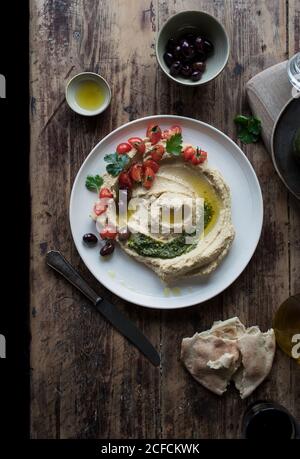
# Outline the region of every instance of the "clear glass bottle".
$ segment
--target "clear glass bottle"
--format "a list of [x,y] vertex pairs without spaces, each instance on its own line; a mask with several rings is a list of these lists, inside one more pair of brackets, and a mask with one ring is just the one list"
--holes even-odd
[[294,87],[299,93],[300,91],[300,52],[296,54],[288,61],[287,66],[287,71],[289,80]]
[[273,321],[273,326],[275,333],[277,345],[288,355],[294,359],[300,365],[300,294],[297,295],[291,296],[283,302],[276,312]]

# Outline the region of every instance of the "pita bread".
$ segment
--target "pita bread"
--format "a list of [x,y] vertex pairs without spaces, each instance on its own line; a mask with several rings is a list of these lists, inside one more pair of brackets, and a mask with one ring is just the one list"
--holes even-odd
[[237,345],[241,355],[241,365],[237,372],[232,376],[236,387],[239,391],[242,399],[248,397],[268,375],[271,369],[275,353],[275,335],[273,329],[270,330],[265,333],[261,332],[258,327],[252,327],[247,329],[246,333],[237,340]]
[[192,338],[183,338],[181,348],[181,358],[187,369],[195,379],[205,387],[218,395],[222,395],[226,390],[231,380],[235,383],[236,388],[240,391],[241,399],[249,396],[268,374],[271,368],[275,352],[275,337],[273,329],[263,334],[257,326],[246,328],[236,316],[228,320],[215,322],[211,328],[201,333],[196,333]]
[[231,377],[239,366],[239,352],[235,343],[212,335],[206,336],[202,336],[196,333],[192,338],[186,338],[182,340],[181,357],[186,367],[193,377],[205,387],[218,395],[222,395],[226,390]]

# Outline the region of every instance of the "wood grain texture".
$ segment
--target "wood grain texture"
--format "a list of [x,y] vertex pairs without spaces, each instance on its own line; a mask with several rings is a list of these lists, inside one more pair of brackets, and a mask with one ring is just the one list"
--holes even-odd
[[[239,437],[242,414],[249,403],[260,398],[272,398],[282,403],[300,419],[299,368],[278,350],[272,371],[264,384],[246,401],[241,401],[233,389],[221,399],[198,385],[185,371],[179,360],[181,338],[211,326],[212,321],[238,315],[247,325],[258,324],[264,330],[270,327],[273,314],[280,303],[292,293],[299,292],[300,228],[300,214],[274,171],[270,158],[260,143],[243,148],[258,174],[264,196],[265,214],[262,237],[253,258],[239,279],[221,295],[207,303],[180,311],[153,311],[127,304],[97,284],[80,260],[72,241],[68,221],[68,205],[72,183],[81,164],[93,146],[105,135],[124,122],[146,115],[168,113],[190,116],[212,124],[234,139],[237,135],[232,121],[234,114],[248,111],[245,96],[245,82],[260,70],[283,60],[299,48],[299,1],[225,0],[31,0],[30,40],[31,44],[31,183],[32,205],[31,266],[31,357],[32,377],[31,436],[37,438],[229,438]],[[218,79],[201,89],[185,88],[170,82],[157,67],[154,48],[157,32],[166,19],[174,13],[193,8],[211,12],[222,21],[230,37],[231,53],[228,66]],[[139,326],[161,352],[162,363],[160,370],[152,368],[146,360],[85,303],[81,296],[45,266],[45,252],[52,248],[59,248],[99,292],[105,294]],[[69,77],[84,69],[99,72],[112,84],[113,98],[110,108],[100,117],[86,120],[70,111],[64,101],[64,88]]]

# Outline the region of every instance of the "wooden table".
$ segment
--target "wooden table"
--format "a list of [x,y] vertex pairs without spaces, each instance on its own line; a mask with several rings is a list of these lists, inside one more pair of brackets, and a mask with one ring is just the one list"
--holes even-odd
[[[256,171],[262,188],[265,208],[264,227],[259,245],[249,265],[235,283],[218,297],[204,304],[183,310],[161,311],[146,309],[126,303],[99,286],[82,263],[72,241],[68,219],[68,207],[72,183],[81,164],[95,144],[110,131],[128,121],[150,114],[175,114],[189,116],[212,124],[236,140],[233,116],[248,110],[245,98],[245,82],[259,71],[285,59],[299,49],[300,0],[225,0],[31,0],[30,44],[31,132],[31,183],[32,205],[31,268],[31,365],[32,369],[31,436],[37,438],[239,438],[242,415],[249,403],[258,399],[272,398],[283,404],[300,420],[300,367],[278,350],[272,370],[266,381],[245,401],[240,400],[234,388],[220,399],[195,382],[184,369],[179,359],[181,338],[212,326],[212,321],[237,315],[248,325],[258,324],[263,330],[270,328],[274,312],[280,303],[290,295],[300,291],[300,212],[280,181],[262,144],[242,147]],[[173,13],[188,9],[202,9],[216,16],[228,31],[231,43],[230,59],[225,71],[215,81],[200,89],[190,89],[171,83],[157,66],[154,45],[158,30]],[[150,338],[161,354],[161,369],[154,368],[120,335],[87,305],[83,297],[45,266],[45,253],[52,248],[61,250],[100,293],[106,294]],[[65,103],[64,90],[69,77],[83,70],[100,72],[112,85],[113,97],[111,106],[103,115],[92,119],[83,118],[70,111]]]

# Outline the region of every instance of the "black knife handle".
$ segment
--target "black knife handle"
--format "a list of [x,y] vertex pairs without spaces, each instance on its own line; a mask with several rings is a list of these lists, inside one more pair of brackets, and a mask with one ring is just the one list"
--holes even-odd
[[102,299],[86,282],[79,274],[70,264],[63,256],[59,251],[52,250],[47,253],[46,257],[46,261],[48,265],[58,272],[67,280],[86,296],[95,306]]

